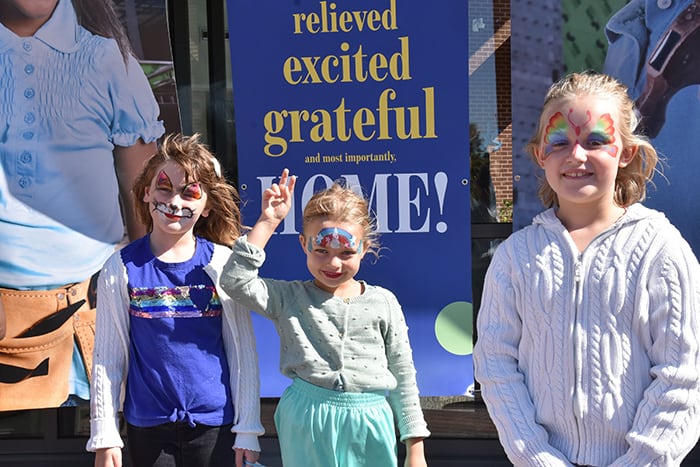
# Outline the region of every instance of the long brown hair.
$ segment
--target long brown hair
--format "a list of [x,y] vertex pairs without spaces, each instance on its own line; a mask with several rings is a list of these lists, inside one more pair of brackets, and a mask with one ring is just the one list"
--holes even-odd
[[127,63],[129,55],[133,55],[133,50],[127,34],[121,21],[116,11],[115,6],[112,0],[67,0],[72,2],[79,24],[92,33],[99,36],[114,39],[118,45],[125,62]]
[[168,161],[176,162],[184,171],[188,181],[198,181],[207,195],[207,206],[210,210],[209,215],[200,217],[195,225],[194,233],[215,243],[231,246],[240,235],[241,225],[241,214],[238,206],[239,198],[237,190],[227,182],[223,176],[219,162],[205,144],[199,142],[199,135],[195,134],[189,137],[178,134],[170,134],[164,138],[157,151],[146,163],[144,168],[133,185],[134,204],[138,217],[147,227],[149,232],[154,228],[149,205],[143,201],[146,191],[156,175],[159,168]]

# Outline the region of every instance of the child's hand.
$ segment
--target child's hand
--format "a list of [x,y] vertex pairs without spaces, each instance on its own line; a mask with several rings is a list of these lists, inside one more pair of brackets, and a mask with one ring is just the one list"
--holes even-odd
[[263,192],[262,203],[262,212],[260,217],[247,236],[248,242],[263,249],[281,221],[288,213],[291,208],[293,199],[293,192],[297,177],[289,175],[289,170],[285,168],[280,177],[279,183],[275,183]]
[[286,216],[291,208],[293,197],[293,192],[296,181],[296,176],[289,176],[289,170],[285,168],[280,177],[279,183],[273,183],[271,187],[265,190],[263,194],[261,220],[271,220],[279,222]]
[[121,448],[117,447],[110,448],[105,448],[97,449],[95,457],[94,466],[97,467],[122,467],[122,452]]
[[423,440],[422,438],[410,438],[405,441],[406,451],[406,456],[404,464],[404,467],[427,467],[427,463],[425,458]]
[[234,448],[235,451],[236,467],[244,467],[252,465],[256,465],[260,454],[259,452],[245,449],[241,448]]

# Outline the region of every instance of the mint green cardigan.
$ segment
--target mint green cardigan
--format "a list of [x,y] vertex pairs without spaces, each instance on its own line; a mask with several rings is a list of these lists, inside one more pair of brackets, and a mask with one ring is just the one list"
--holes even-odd
[[242,237],[234,244],[234,252],[222,272],[221,285],[236,301],[273,321],[280,337],[280,371],[289,378],[300,378],[312,384],[329,389],[351,392],[367,392],[388,391],[388,399],[396,417],[401,441],[410,438],[422,438],[430,435],[422,413],[406,323],[400,306],[394,294],[383,288],[365,284],[362,295],[349,299],[341,299],[319,288],[310,280],[287,281],[259,278],[258,270],[265,260],[265,251],[249,243]]

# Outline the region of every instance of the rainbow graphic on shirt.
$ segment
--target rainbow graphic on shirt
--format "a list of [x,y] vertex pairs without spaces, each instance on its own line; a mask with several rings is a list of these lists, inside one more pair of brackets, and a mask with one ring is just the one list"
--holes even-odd
[[185,318],[216,317],[221,315],[222,305],[215,287],[205,285],[187,286],[142,288],[129,288],[130,302],[129,314],[136,317],[151,319],[160,318]]

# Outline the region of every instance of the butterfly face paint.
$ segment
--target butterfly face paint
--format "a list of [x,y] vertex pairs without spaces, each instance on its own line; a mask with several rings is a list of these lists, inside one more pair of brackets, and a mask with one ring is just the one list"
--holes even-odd
[[359,253],[362,251],[362,240],[358,241],[355,236],[343,229],[335,227],[322,229],[317,235],[308,237],[307,248],[309,252],[313,251],[314,246],[325,248],[343,248],[352,249]]
[[617,156],[619,148],[613,144],[616,140],[614,135],[615,131],[613,119],[609,113],[606,113],[598,119],[588,136],[587,143],[590,147],[595,147],[609,153],[613,157]]
[[[556,112],[550,119],[545,129],[543,138],[544,144],[544,155],[547,156],[561,149],[566,148],[570,149],[570,144],[578,145],[588,151],[599,150],[607,152],[613,157],[617,156],[619,148],[614,144],[616,140],[614,135],[615,131],[613,119],[608,112],[602,115],[592,124],[591,111],[586,112],[587,119],[580,123],[574,122],[572,118],[573,109],[570,109],[567,118],[560,112]],[[572,129],[576,137],[571,141],[569,135]],[[588,133],[583,132],[584,129],[589,129]],[[585,138],[581,139],[582,131]]]

